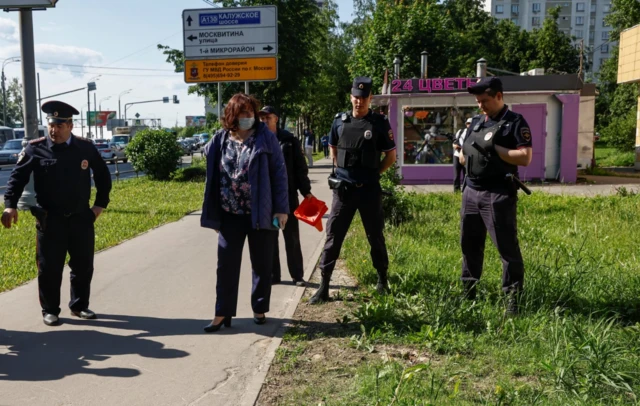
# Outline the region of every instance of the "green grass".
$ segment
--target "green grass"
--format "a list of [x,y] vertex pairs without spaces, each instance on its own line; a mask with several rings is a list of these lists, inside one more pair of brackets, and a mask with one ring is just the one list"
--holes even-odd
[[633,166],[635,162],[635,154],[633,151],[627,152],[621,152],[614,148],[596,145],[595,149],[596,165],[600,167],[624,167]]
[[[96,250],[101,250],[115,245],[160,225],[177,220],[190,212],[200,209],[203,197],[203,183],[187,182],[156,182],[143,178],[114,183],[109,207],[96,223]],[[29,212],[19,212],[19,223],[8,230],[3,228],[0,238],[0,292],[14,288],[36,277],[37,271],[35,260],[35,220]]]
[[391,295],[381,297],[371,291],[377,277],[371,263],[366,236],[358,220],[341,253],[351,271],[366,290],[352,316],[365,327],[366,337],[357,340],[364,352],[383,343],[414,346],[433,355],[438,362],[421,364],[418,371],[405,370],[405,365],[397,361],[364,364],[356,375],[352,391],[344,394],[345,404],[391,404],[398,387],[401,395],[393,404],[509,404],[514,405],[551,404],[637,404],[640,390],[640,278],[637,243],[640,238],[639,195],[586,198],[536,194],[519,200],[519,239],[525,262],[526,276],[521,316],[513,318],[505,317],[503,295],[500,289],[501,261],[491,242],[487,240],[483,277],[477,302],[462,300],[459,278],[461,265],[459,241],[459,219],[460,197],[452,194],[432,194],[409,197],[415,213],[413,221],[386,230],[390,262]]
[[321,151],[313,154],[313,158],[314,162],[321,159],[324,159],[324,153],[325,152]]

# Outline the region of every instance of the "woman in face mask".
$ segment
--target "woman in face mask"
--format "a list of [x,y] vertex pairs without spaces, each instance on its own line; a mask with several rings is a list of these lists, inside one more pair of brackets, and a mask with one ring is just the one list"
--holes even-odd
[[205,194],[201,219],[202,227],[214,229],[218,234],[217,274],[215,316],[211,323],[203,328],[207,332],[215,332],[223,326],[230,327],[232,317],[236,316],[237,301],[242,255],[245,239],[248,240],[253,276],[251,302],[254,315],[253,319],[256,324],[265,324],[265,313],[269,311],[273,247],[278,236],[277,230],[285,227],[289,212],[286,166],[276,136],[269,131],[265,124],[257,120],[259,108],[257,100],[245,94],[236,94],[230,100],[224,111],[222,119],[223,129],[217,132],[203,150],[207,163]]

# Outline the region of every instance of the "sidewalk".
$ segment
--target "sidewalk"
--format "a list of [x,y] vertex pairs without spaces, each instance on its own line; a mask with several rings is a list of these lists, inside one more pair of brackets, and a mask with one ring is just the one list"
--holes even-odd
[[[215,232],[199,227],[199,213],[194,213],[177,222],[166,225],[96,255],[91,307],[99,316],[98,320],[86,321],[71,317],[65,305],[69,299],[68,268],[63,279],[61,325],[53,328],[42,324],[35,281],[0,295],[0,405],[252,405],[257,397],[271,361],[280,343],[285,324],[293,314],[304,289],[288,284],[274,286],[267,325],[258,326],[253,323],[250,305],[251,274],[247,246],[244,253],[237,316],[232,327],[213,334],[204,334],[202,328],[214,316],[216,251],[217,241]],[[324,234],[301,222],[301,238],[307,279],[314,268],[324,241]],[[330,205],[332,195],[325,180],[331,170],[328,160],[320,160],[310,171],[314,195]],[[286,265],[283,240],[281,236],[281,259]],[[290,281],[285,265],[283,269],[283,281]]]
[[[640,178],[628,177],[602,176],[594,176],[589,175],[583,176],[587,182],[585,183],[571,184],[549,183],[541,185],[538,184],[528,185],[533,193],[540,192],[552,194],[585,196],[590,197],[598,195],[611,195],[617,193],[617,189],[622,187],[632,192],[640,193]],[[427,193],[452,192],[453,188],[452,184],[447,185],[405,185],[406,191],[414,191],[418,193]]]

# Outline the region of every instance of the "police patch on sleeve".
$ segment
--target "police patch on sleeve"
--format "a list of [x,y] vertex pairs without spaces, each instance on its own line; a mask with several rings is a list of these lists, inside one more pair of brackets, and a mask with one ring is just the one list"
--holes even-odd
[[521,136],[522,136],[524,140],[529,141],[531,138],[531,132],[529,128],[528,127],[525,127],[521,128]]
[[20,153],[19,153],[17,161],[18,164],[22,162],[25,157],[26,156],[24,147]]
[[388,131],[388,135],[390,140],[394,140],[394,135],[392,130],[391,129]]

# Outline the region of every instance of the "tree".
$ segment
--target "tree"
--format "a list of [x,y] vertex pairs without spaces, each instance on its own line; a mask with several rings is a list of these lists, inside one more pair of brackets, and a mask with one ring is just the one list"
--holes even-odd
[[532,63],[533,67],[544,67],[548,72],[567,73],[577,73],[579,69],[580,65],[579,51],[575,48],[570,37],[560,30],[557,21],[559,17],[560,6],[549,10],[547,18],[545,18],[542,29],[533,31],[531,40],[534,45],[535,43],[536,57]]
[[[9,82],[6,89],[7,102],[7,106],[6,110],[7,114],[7,123],[3,123],[4,126],[14,127],[18,123],[23,123],[23,108],[22,87],[17,78],[12,78]],[[3,117],[2,111],[0,109],[0,122],[2,121]],[[0,108],[3,107],[1,98],[0,100]]]
[[[623,151],[632,151],[635,145],[636,111],[638,92],[638,83],[617,85],[617,71],[619,50],[617,46],[612,48],[612,57],[603,64],[598,75],[599,82],[598,87],[600,94],[596,101],[596,128],[602,135],[603,141]],[[612,27],[609,38],[610,42],[619,41],[620,33],[624,30],[640,23],[640,3],[636,0],[613,0],[611,12],[604,21]]]
[[354,55],[349,65],[352,74],[373,76],[376,87],[381,84],[385,68],[390,69],[396,54],[402,58],[401,77],[406,78],[421,76],[419,52],[426,50],[430,54],[427,74],[431,77],[464,76],[475,76],[475,62],[483,56],[492,67],[517,73],[535,67],[542,67],[552,72],[577,72],[579,67],[579,53],[572,45],[571,38],[558,29],[558,10],[552,10],[542,29],[531,33],[522,30],[510,21],[493,19],[484,11],[482,2],[478,0],[379,0],[374,4],[368,0],[359,0],[357,27],[351,28],[356,42]]

